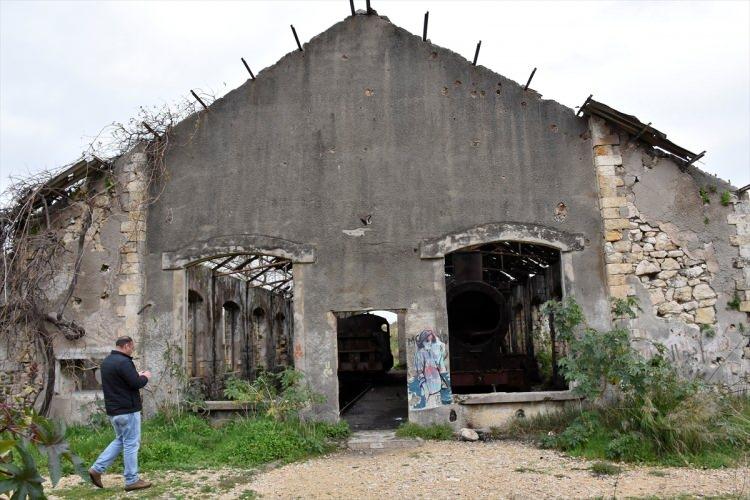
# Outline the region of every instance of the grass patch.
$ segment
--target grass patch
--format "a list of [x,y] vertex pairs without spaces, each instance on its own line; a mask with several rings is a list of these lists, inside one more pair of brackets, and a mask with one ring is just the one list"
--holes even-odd
[[427,440],[452,440],[455,438],[451,427],[446,424],[435,424],[424,426],[410,422],[406,422],[399,427],[396,431],[396,436],[402,438],[419,438]]
[[695,466],[709,468],[729,467],[742,463],[750,454],[750,398],[709,396],[702,392],[694,399],[690,399],[652,424],[646,425],[641,417],[633,418],[632,409],[625,407],[598,407],[576,406],[523,419],[514,419],[506,428],[492,429],[492,438],[530,439],[543,447],[561,450],[571,455],[592,460],[611,460],[667,466]]
[[595,462],[590,468],[591,472],[597,475],[617,475],[622,472],[622,468],[613,464],[605,462]]
[[[350,432],[346,422],[337,424],[319,423],[304,423],[297,420],[279,421],[268,418],[250,418],[234,420],[219,428],[212,427],[206,419],[188,414],[170,420],[160,415],[143,422],[139,462],[140,469],[146,471],[169,470],[188,470],[226,467],[249,468],[276,461],[284,463],[298,460],[332,451],[338,446],[338,442],[348,436]],[[85,464],[91,464],[113,438],[114,434],[111,428],[93,428],[89,426],[75,426],[68,429],[67,437],[73,451],[81,457]],[[121,472],[121,459],[117,459],[110,472]]]

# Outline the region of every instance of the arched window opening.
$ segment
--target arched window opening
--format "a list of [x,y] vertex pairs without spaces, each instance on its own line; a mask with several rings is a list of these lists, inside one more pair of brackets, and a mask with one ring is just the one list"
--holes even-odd
[[563,388],[555,368],[558,351],[549,321],[540,314],[541,303],[562,297],[560,253],[557,249],[537,244],[501,241],[460,249],[445,256],[446,299],[449,328],[449,342],[451,383],[454,393],[507,392],[556,389]]
[[189,377],[198,377],[198,368],[199,362],[197,354],[197,344],[199,339],[204,331],[205,324],[203,298],[196,290],[188,290],[188,326],[186,334],[186,362],[188,369]]
[[[252,381],[260,370],[279,370],[293,364],[293,356],[289,355],[293,332],[290,314],[282,313],[292,310],[294,286],[291,260],[274,256],[241,254],[219,256],[188,267],[187,272],[188,297],[187,370],[207,400],[222,399],[224,386],[228,377],[237,377]],[[281,346],[284,356],[277,356],[277,346]]]
[[239,333],[240,307],[234,302],[229,301],[224,303],[222,310],[222,321],[224,356],[225,373],[234,373],[237,361],[235,350],[235,345],[238,339]]

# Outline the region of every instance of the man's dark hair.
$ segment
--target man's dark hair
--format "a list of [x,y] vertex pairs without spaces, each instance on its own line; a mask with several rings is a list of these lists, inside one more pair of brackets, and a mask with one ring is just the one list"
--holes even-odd
[[122,336],[117,338],[116,342],[116,346],[118,347],[122,347],[128,344],[133,342],[132,338],[128,336]]

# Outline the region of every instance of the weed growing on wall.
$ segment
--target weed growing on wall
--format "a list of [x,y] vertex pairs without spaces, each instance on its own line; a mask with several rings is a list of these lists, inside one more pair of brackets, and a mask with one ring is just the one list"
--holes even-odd
[[729,205],[731,201],[731,194],[730,192],[725,190],[726,191],[723,191],[720,198],[720,202],[722,206],[729,206]]
[[704,205],[710,204],[710,199],[709,194],[707,190],[703,188],[699,188],[699,195]]

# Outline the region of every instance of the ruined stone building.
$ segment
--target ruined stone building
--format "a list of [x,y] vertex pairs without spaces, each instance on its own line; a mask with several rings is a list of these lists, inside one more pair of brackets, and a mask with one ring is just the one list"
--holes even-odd
[[[115,336],[128,334],[137,338],[137,365],[156,374],[144,394],[148,413],[186,396],[189,383],[218,409],[232,407],[222,401],[222,383],[230,375],[251,380],[260,371],[295,366],[327,401],[314,410],[318,417],[334,421],[367,390],[381,384],[397,388],[382,397],[398,407],[390,418],[486,427],[519,412],[529,414],[574,398],[554,367],[563,350],[539,309],[546,300],[574,296],[594,329],[612,328],[612,298],[637,297],[642,310],[627,325],[634,337],[660,341],[683,373],[746,389],[750,372],[750,200],[748,193],[696,168],[699,155],[670,142],[665,134],[590,97],[576,111],[390,23],[386,17],[358,13],[339,23],[152,141],[162,145],[163,176],[150,183],[153,155],[145,142],[108,163],[98,159],[82,161],[46,184],[49,218],[70,252],[47,291],[50,302],[59,300],[74,268],[75,247],[85,227],[79,276],[67,314],[86,330],[77,340],[55,335],[51,356],[41,356],[38,347],[4,339],[0,348],[1,384],[6,395],[29,388],[48,395],[50,413],[71,420],[85,419],[100,394],[95,365],[111,350]],[[81,187],[93,196],[91,224],[86,228],[81,207],[59,195]]]

